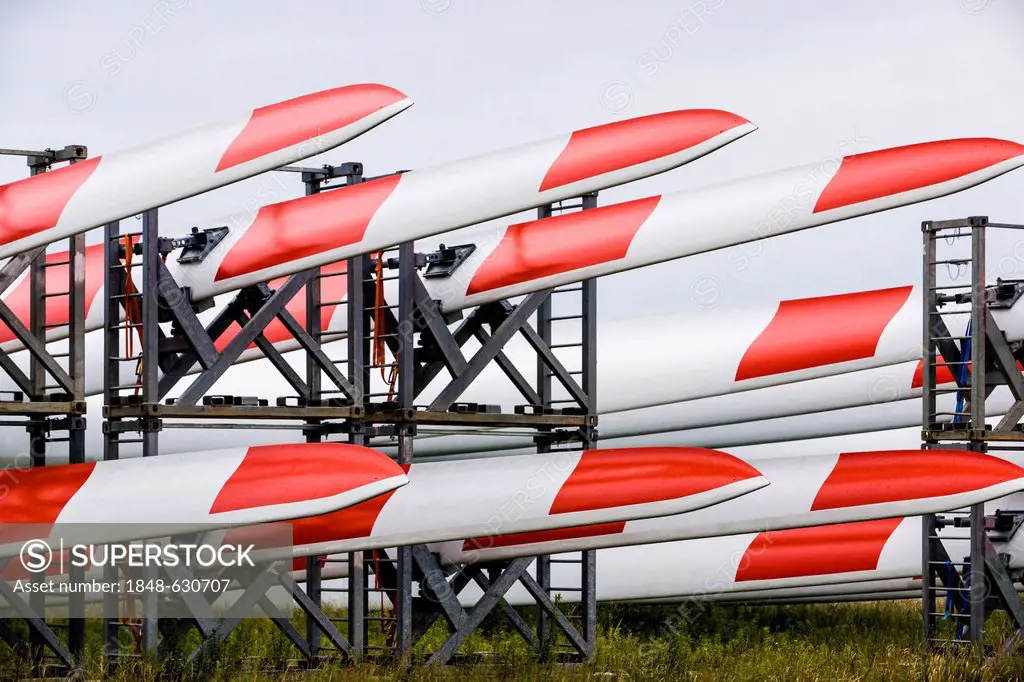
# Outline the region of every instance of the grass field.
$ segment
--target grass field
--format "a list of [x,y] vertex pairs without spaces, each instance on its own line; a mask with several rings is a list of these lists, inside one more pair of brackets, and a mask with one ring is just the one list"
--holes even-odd
[[[115,679],[168,679],[245,680],[254,679],[351,680],[407,679],[422,680],[541,679],[554,680],[1003,680],[1024,679],[1024,655],[983,657],[975,652],[926,656],[921,643],[921,620],[918,602],[883,602],[866,604],[767,606],[713,605],[687,611],[684,619],[674,607],[612,605],[602,606],[599,612],[600,644],[595,662],[584,665],[537,664],[534,652],[513,632],[497,621],[483,634],[476,634],[461,650],[467,652],[488,652],[460,665],[434,668],[415,663],[410,667],[365,662],[355,666],[328,662],[314,672],[287,668],[295,652],[268,620],[244,621],[215,656],[192,667],[175,657],[159,668],[144,663],[122,671]],[[89,621],[87,678],[100,678],[100,623]],[[0,660],[0,679],[21,679],[30,671],[6,648]],[[991,622],[988,633],[994,644],[1009,635],[1009,622],[999,614]],[[429,651],[444,639],[444,628],[436,624],[417,650]]]

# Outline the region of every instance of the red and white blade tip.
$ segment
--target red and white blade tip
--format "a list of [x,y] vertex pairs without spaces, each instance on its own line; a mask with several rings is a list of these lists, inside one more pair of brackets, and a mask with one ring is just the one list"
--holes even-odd
[[1009,141],[991,138],[964,138],[923,143],[886,149],[843,157],[838,170],[819,197],[814,209],[816,213],[954,181],[987,170],[992,172],[977,181],[990,179],[1024,164],[1024,145]]
[[298,144],[354,123],[380,110],[407,101],[406,108],[413,102],[403,93],[393,88],[377,84],[357,84],[313,93],[255,109],[245,127],[226,150],[217,167],[218,172],[291,145]]
[[593,450],[584,452],[576,466],[555,497],[549,514],[571,513],[653,503],[683,498],[714,490],[735,483],[761,477],[761,473],[749,464],[729,454],[707,449],[679,447],[653,447],[625,449]]
[[730,139],[722,141],[722,145],[755,130],[756,126],[746,119],[726,111],[703,109],[666,112],[624,120],[575,131],[564,149],[545,175],[539,189],[543,191],[668,156],[685,151],[732,131]]
[[1024,489],[1024,469],[1011,462],[988,455],[965,451],[939,451],[902,450],[896,451],[845,453],[840,455],[835,466],[821,487],[811,507],[813,511],[936,498],[978,492],[1016,482]]
[[[397,487],[407,482],[405,471],[384,454],[366,447],[337,443],[316,443],[308,444],[250,446],[239,466],[225,483],[210,509],[211,514],[275,505],[291,504],[334,497],[389,479],[394,479]],[[268,490],[268,481],[278,481],[278,485]]]

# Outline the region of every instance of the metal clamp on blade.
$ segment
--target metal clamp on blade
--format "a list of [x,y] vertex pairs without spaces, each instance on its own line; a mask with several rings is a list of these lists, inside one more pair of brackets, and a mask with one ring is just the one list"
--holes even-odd
[[987,288],[986,294],[989,299],[989,304],[990,308],[1012,308],[1024,293],[1024,280],[1018,279],[1007,279],[997,278],[996,284]]
[[476,244],[466,244],[447,247],[442,243],[437,251],[426,254],[426,269],[423,274],[423,278],[439,278],[451,276],[466,260],[476,249]]
[[[1011,309],[1024,294],[1024,279],[1009,279],[997,278],[996,284],[986,286],[984,300],[991,309]],[[960,292],[953,294],[944,294],[937,297],[939,306],[949,303],[960,305],[968,303],[972,300],[972,294],[968,292]]]
[[173,239],[172,244],[174,248],[182,248],[182,252],[177,260],[179,264],[201,263],[227,235],[230,227],[220,226],[201,230],[196,227],[192,228],[191,234],[185,237]]
[[986,517],[986,529],[989,539],[995,542],[1009,542],[1021,527],[1024,523],[1024,512],[1017,510],[1001,510],[997,509],[995,514]]

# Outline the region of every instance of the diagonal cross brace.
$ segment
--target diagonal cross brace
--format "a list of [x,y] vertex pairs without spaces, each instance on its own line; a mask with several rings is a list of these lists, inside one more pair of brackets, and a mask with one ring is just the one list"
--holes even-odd
[[[540,641],[529,625],[507,601],[503,600],[500,603],[506,616],[515,628],[528,644],[536,648],[540,648]],[[490,587],[491,583],[487,576],[478,568],[474,567],[475,569],[472,574],[472,578],[482,590],[486,591]]]
[[[473,337],[476,332],[485,322],[484,308],[476,308],[466,319],[461,322],[454,332],[449,331],[454,341],[460,348]],[[446,366],[442,361],[426,363],[416,369],[415,384],[415,395],[419,395],[441,371]]]
[[307,400],[310,396],[310,389],[306,383],[271,342],[261,333],[256,338],[254,343],[264,356],[277,370],[296,393],[301,397]]
[[430,405],[429,410],[441,412],[448,410],[453,404],[496,356],[513,336],[527,325],[529,319],[550,293],[550,289],[531,294],[512,310],[500,325],[494,330],[490,341],[478,350],[471,359],[463,372],[446,386]]
[[991,579],[996,592],[1000,598],[1018,630],[1024,630],[1024,606],[1011,578],[990,540],[985,536],[984,541],[984,555],[987,577]]
[[526,325],[521,328],[520,332],[535,351],[543,363],[553,372],[553,376],[560,382],[569,394],[580,406],[587,408],[590,402],[588,397],[563,364],[558,360],[550,346],[531,326]]
[[200,645],[190,653],[189,661],[194,661],[202,655],[204,651],[224,641],[231,632],[252,609],[258,604],[262,605],[265,594],[277,581],[273,571],[265,570],[260,572],[246,588],[241,596],[233,603],[225,617],[221,619]]
[[441,569],[434,555],[430,553],[424,545],[415,545],[412,549],[414,559],[423,574],[423,581],[430,589],[436,599],[436,602],[452,629],[457,630],[462,626],[466,619],[466,614],[451,586],[445,578]]
[[[195,353],[191,351],[185,351],[176,358],[165,371],[159,382],[159,398],[165,396],[181,379],[185,377],[197,360]],[[207,328],[207,332],[210,339],[215,342],[237,319],[243,311],[244,304],[241,296],[236,296],[225,308],[221,310]]]
[[0,369],[10,377],[26,395],[32,395],[34,391],[34,387],[30,379],[10,356],[6,351],[0,348]]
[[444,320],[437,302],[431,298],[419,276],[412,277],[413,285],[413,301],[420,314],[421,325],[432,334],[436,346],[441,353],[443,363],[453,377],[457,377],[467,369],[467,362],[461,350],[461,345],[456,341]]
[[[478,565],[469,565],[462,567],[450,581],[445,579],[435,556],[423,546],[415,546],[414,557],[423,576],[422,580],[430,588],[433,598],[422,596],[418,598],[421,602],[429,602],[433,608],[429,611],[420,610],[415,633],[417,637],[425,633],[436,620],[439,615],[444,615],[452,632],[465,624],[466,612],[457,597],[470,582],[476,582],[484,592],[490,588],[490,582]],[[500,600],[506,615],[529,643],[536,644],[537,640],[530,627],[507,601]]]
[[195,405],[198,401],[223,375],[256,338],[284,308],[287,304],[315,273],[306,271],[291,276],[258,310],[253,313],[248,324],[235,335],[220,354],[213,366],[199,375],[183,392],[178,400],[178,404],[186,406]]
[[592,651],[590,643],[586,642],[580,634],[553,601],[547,591],[542,588],[530,574],[524,573],[519,580],[544,611],[551,616],[573,646],[582,656],[589,657]]
[[287,309],[283,309],[277,313],[277,317],[289,332],[306,352],[314,358],[316,364],[349,399],[356,401],[358,391],[325,353],[320,345]]
[[[189,610],[196,622],[197,627],[204,635],[210,633],[216,625],[216,620],[213,614],[213,605],[208,599],[207,595],[201,592],[193,592],[183,591],[179,597]],[[160,567],[171,581],[183,582],[194,578],[195,574],[184,566],[167,564]]]
[[210,369],[216,361],[218,353],[210,336],[197,316],[186,296],[172,276],[163,260],[158,260],[158,293],[174,317],[185,340],[203,368]]
[[519,580],[525,575],[527,570],[534,560],[534,557],[521,557],[512,561],[489,587],[469,612],[457,630],[447,638],[445,642],[428,658],[427,664],[442,664],[447,662],[490,613],[506,592]]
[[[530,383],[518,370],[512,362],[503,352],[499,352],[495,357],[495,362],[503,371],[509,379],[520,392],[527,404],[534,405],[541,405],[543,401]],[[489,334],[480,327],[473,333],[481,344],[486,344],[491,338]]]
[[[495,310],[490,305],[478,308],[452,332],[442,323],[439,329],[432,331],[440,349],[444,352],[445,343],[453,344],[465,362],[460,348],[471,338],[475,337],[483,346],[492,338],[483,328],[489,315]],[[531,384],[523,376],[504,352],[499,351],[493,360],[506,375],[523,397],[527,404],[538,405],[542,402]],[[442,367],[448,367],[454,379],[463,371],[453,372],[451,363],[442,362],[432,362],[417,369],[416,382],[416,395],[419,395],[440,372]],[[505,309],[498,308],[504,317],[512,308]]]
[[25,346],[32,356],[38,360],[46,371],[50,374],[67,393],[74,394],[74,382],[51,354],[47,351],[45,341],[36,338],[32,333],[4,302],[0,299],[0,319]]
[[[287,573],[282,573],[278,579],[281,585],[285,587],[302,610],[315,621],[322,633],[339,649],[350,656],[353,654],[351,645],[345,637],[337,629],[334,624],[323,612],[319,605],[303,590],[297,584],[293,577]],[[300,637],[304,645],[306,639]]]
[[[306,383],[265,335],[261,332],[254,341],[257,347],[300,397],[308,399],[310,395],[310,389]],[[240,327],[244,327],[250,319],[246,312],[239,309],[236,321]]]
[[[582,407],[590,407],[590,399],[568,370],[555,355],[549,343],[529,324],[525,324],[519,331],[538,355],[540,361],[552,371],[552,376],[559,381],[573,399]],[[507,301],[500,301],[497,305],[505,316],[513,309]],[[543,402],[538,399],[535,405]]]
[[[303,635],[288,619],[282,616],[280,617],[271,617],[270,619],[298,650],[305,660],[311,660],[313,655],[308,643]],[[264,596],[260,602],[260,606],[265,609],[273,604]]]
[[18,276],[27,269],[37,256],[45,250],[45,247],[38,247],[38,248],[18,254],[7,261],[0,269],[0,293],[5,292]]
[[[417,621],[414,624],[414,638],[419,639],[433,625],[440,613],[438,609],[427,611],[420,609],[413,614]],[[453,596],[457,599],[458,596],[472,581],[468,570],[460,570],[447,584],[447,589],[452,592]],[[424,597],[419,597],[420,600],[424,600]]]
[[8,582],[0,579],[0,597],[8,602],[28,624],[29,628],[40,636],[45,643],[62,661],[69,668],[74,666],[74,658],[69,650],[60,640],[44,620],[38,616],[28,603],[18,594],[14,590]]

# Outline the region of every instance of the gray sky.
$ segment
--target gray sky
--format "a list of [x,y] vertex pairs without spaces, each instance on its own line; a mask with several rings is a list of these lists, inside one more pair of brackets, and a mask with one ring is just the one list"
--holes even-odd
[[[316,162],[364,161],[370,173],[427,166],[625,117],[681,108],[711,107],[732,110],[761,126],[751,136],[679,170],[601,194],[604,203],[682,189],[823,159],[855,142],[857,151],[950,137],[993,136],[1024,142],[1024,7],[1012,0],[865,0],[844,2],[729,0],[607,2],[590,0],[475,2],[468,0],[398,0],[387,3],[298,3],[185,0],[121,0],[115,3],[5,2],[0,6],[0,146],[39,147],[86,143],[93,155],[141,144],[157,137],[300,94],[350,83],[376,81],[399,88],[415,99],[415,107],[354,142],[321,156]],[[921,221],[984,213],[1005,221],[1024,222],[1024,207],[1014,200],[1024,187],[1020,171],[956,196],[891,212],[616,276],[601,287],[603,320],[664,310],[699,313],[703,306],[743,306],[762,301],[918,282]],[[278,180],[265,176],[179,203],[165,211],[163,225],[198,225],[233,210],[262,187],[278,187]],[[20,160],[0,158],[0,182],[16,179],[26,172]],[[287,176],[280,199],[301,194],[296,177]],[[689,295],[701,283],[712,286],[713,298]],[[1002,274],[1022,276],[1014,259]],[[1015,243],[999,243],[1000,255],[1013,253]]]

